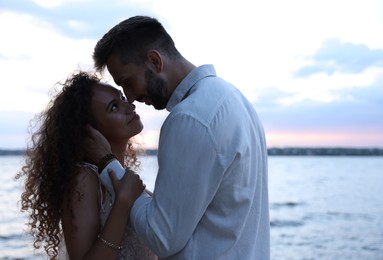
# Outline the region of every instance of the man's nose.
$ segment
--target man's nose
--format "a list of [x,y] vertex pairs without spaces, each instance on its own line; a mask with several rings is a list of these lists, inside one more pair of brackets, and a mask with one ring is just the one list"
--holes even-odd
[[132,96],[126,96],[127,99],[129,103],[133,104],[133,103],[135,100],[136,99]]
[[123,91],[127,100],[131,103],[133,103],[135,101],[135,97],[132,92],[128,90],[129,89],[123,87]]

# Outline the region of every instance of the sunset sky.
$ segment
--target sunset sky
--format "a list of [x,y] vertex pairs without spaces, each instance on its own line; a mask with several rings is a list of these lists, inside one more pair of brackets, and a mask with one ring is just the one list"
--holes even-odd
[[[179,51],[195,65],[213,64],[220,76],[237,86],[253,104],[264,125],[269,147],[383,147],[383,0],[256,0],[252,1],[200,0],[187,1],[159,0],[0,0],[0,68],[2,88],[0,99],[0,149],[21,149],[26,146],[29,121],[37,113],[44,109],[49,100],[49,93],[57,82],[62,81],[76,69],[92,70],[93,66],[91,55],[96,42],[115,24],[133,15],[148,15],[158,18],[173,38]],[[136,106],[145,127],[139,138],[146,147],[156,148],[161,124],[168,113],[140,104]]]

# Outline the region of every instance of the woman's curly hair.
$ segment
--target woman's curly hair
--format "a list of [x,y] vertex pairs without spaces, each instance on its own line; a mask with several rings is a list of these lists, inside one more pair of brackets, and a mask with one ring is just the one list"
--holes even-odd
[[[85,147],[85,139],[88,133],[87,127],[93,123],[91,108],[91,101],[93,93],[93,87],[101,80],[94,74],[80,71],[74,74],[63,83],[58,83],[62,88],[51,100],[46,110],[34,118],[38,130],[33,132],[34,127],[30,125],[31,141],[26,151],[25,164],[15,178],[25,177],[25,183],[24,190],[21,196],[21,211],[29,211],[29,220],[28,224],[30,231],[34,237],[34,246],[37,250],[43,246],[49,257],[53,259],[57,258],[62,231],[61,224],[61,210],[65,196],[72,194],[75,183],[73,176],[79,171],[76,165],[80,162],[86,161]],[[130,140],[126,151],[126,158],[129,165],[138,167],[139,163],[131,141]]]

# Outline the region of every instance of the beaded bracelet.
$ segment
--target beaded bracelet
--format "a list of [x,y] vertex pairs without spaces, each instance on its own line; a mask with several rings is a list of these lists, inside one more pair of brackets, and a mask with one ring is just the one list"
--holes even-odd
[[115,154],[110,153],[106,155],[99,161],[99,163],[97,165],[99,173],[103,172],[102,171],[111,160],[116,159],[118,158],[114,155]]
[[98,234],[97,238],[105,245],[117,250],[119,250],[123,249],[123,248],[122,244],[121,246],[118,246],[108,241],[103,238],[102,238],[100,234]]

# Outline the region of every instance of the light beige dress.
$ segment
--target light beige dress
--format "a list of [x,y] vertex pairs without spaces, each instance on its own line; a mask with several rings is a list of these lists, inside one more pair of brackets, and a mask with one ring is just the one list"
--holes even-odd
[[[158,258],[151,252],[147,246],[141,241],[135,231],[128,225],[126,228],[122,245],[123,245],[123,249],[121,249],[118,259],[147,260],[154,260]],[[100,193],[101,199],[100,212],[100,216],[101,224],[100,231],[104,226],[106,221],[112,208],[113,203],[111,194],[104,189],[101,188],[102,185],[100,180]],[[69,259],[69,258],[66,252],[64,240],[63,239],[59,249],[59,259]],[[89,169],[99,178],[99,175],[96,166],[91,164],[83,163],[79,166],[83,167],[87,167]]]

